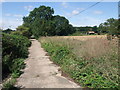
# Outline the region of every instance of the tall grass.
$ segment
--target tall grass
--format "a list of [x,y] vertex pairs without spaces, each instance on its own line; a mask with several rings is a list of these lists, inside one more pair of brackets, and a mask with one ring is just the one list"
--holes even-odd
[[60,37],[43,37],[39,39],[46,51],[48,51],[49,55],[50,55],[52,60],[60,65],[64,71],[70,75],[74,80],[84,87],[101,88],[113,88],[118,87],[118,41],[116,40],[108,41],[105,37],[103,38],[97,38],[97,37],[89,39],[83,40],[78,39],[79,37],[77,39]]

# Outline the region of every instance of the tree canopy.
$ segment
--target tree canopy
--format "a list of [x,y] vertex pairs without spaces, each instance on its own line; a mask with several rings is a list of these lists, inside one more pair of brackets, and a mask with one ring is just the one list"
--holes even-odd
[[111,19],[107,19],[106,22],[100,24],[98,29],[100,33],[107,33],[111,35],[119,35],[118,25],[119,25],[118,19],[110,18]]
[[119,34],[118,27],[118,19],[111,18],[107,20],[106,21],[106,22],[100,24],[99,27],[95,26],[91,27],[88,26],[84,27],[74,27],[73,29],[73,27],[65,17],[57,15],[54,15],[54,11],[53,8],[52,8],[48,6],[41,6],[37,8],[36,8],[32,11],[30,12],[28,16],[24,17],[23,18],[23,25],[18,27],[17,30],[17,32],[22,32],[23,35],[29,37],[34,34],[35,38],[39,38],[41,36],[56,36],[54,35],[61,36],[68,35],[76,32],[80,32],[85,33],[89,31],[94,31],[96,33],[107,33],[113,35],[117,35]]
[[3,30],[2,31],[2,32],[10,34],[13,30],[8,28],[9,29]]
[[21,25],[17,27],[16,30],[16,31],[10,33],[16,35],[20,35],[24,36],[28,38],[30,38],[31,34],[31,32],[29,28],[24,26],[25,25]]
[[37,38],[41,36],[47,36],[62,35],[66,35],[70,34],[74,32],[74,30],[72,26],[73,25],[70,25],[68,20],[64,17],[58,15],[54,16],[53,17],[54,12],[53,8],[44,6],[39,6],[41,7],[36,8],[32,11],[30,12],[29,16],[25,17],[23,17],[23,21],[24,21],[23,25],[29,28],[30,28],[31,31],[33,35]]

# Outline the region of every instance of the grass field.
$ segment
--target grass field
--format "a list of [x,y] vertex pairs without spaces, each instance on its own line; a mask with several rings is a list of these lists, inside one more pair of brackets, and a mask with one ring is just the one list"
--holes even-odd
[[95,35],[90,36],[74,36],[50,37],[43,37],[39,39],[42,44],[42,45],[49,54],[54,62],[60,65],[63,71],[66,73],[78,83],[84,87],[101,88],[118,88],[118,41],[117,39],[111,40],[112,41],[107,40],[105,35],[97,36],[99,35]]
[[83,41],[91,39],[100,38],[101,39],[106,38],[106,35],[88,35],[84,36],[61,36],[64,38],[70,39],[74,39],[78,40]]

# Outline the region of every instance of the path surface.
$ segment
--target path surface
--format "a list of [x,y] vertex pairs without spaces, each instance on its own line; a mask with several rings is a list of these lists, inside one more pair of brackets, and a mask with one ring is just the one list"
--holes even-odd
[[25,63],[26,63],[26,67],[23,71],[25,72],[17,79],[17,81],[16,85],[19,86],[23,87],[24,88],[80,88],[80,86],[79,86],[73,82],[69,80],[62,76],[61,77],[61,73],[58,71],[59,67],[57,65],[53,64],[53,62],[49,60],[49,57],[44,55],[46,55],[46,53],[43,49],[38,41],[34,39],[32,39],[32,45],[29,49],[29,51],[30,53],[28,58]]

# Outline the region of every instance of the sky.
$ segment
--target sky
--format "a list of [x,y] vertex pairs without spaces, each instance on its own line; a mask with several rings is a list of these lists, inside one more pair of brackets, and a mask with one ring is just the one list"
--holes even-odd
[[[35,8],[37,8],[42,5],[49,6],[54,9],[54,15],[58,15],[66,17],[73,26],[78,26],[76,27],[83,26],[95,26],[95,25],[99,26],[99,24],[105,22],[107,19],[112,18],[118,18],[118,2],[102,2],[86,10],[85,9],[96,3],[97,2],[2,2],[4,3],[0,4],[0,7],[2,7],[2,17],[0,17],[0,24],[3,29],[11,28],[12,29],[16,29],[20,24],[21,26],[23,22],[22,19],[24,16],[28,16],[30,11],[31,11]],[[84,9],[85,11],[81,13],[79,12],[83,11]]]

